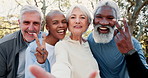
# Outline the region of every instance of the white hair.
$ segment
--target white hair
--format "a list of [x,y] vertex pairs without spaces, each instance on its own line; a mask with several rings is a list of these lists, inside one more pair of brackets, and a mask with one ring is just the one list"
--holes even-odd
[[20,19],[21,19],[24,13],[29,12],[36,12],[40,14],[41,19],[42,21],[42,15],[38,8],[34,6],[28,5],[26,5],[22,7],[20,11]]
[[93,32],[92,32],[94,40],[96,43],[108,43],[113,39],[114,31],[115,28],[109,27],[111,26],[105,26],[110,29],[110,32],[107,34],[102,34],[98,33],[98,30],[96,29],[102,25],[98,25],[96,26],[95,27]]
[[103,6],[108,6],[114,9],[116,14],[115,13],[116,17],[114,18],[119,19],[120,19],[121,15],[120,17],[120,13],[118,5],[116,4],[117,3],[111,0],[102,0],[100,1],[99,1],[96,8],[94,12],[94,18],[95,16],[95,15],[98,9]]
[[90,14],[90,13],[87,8],[81,5],[75,5],[71,7],[68,12],[66,16],[66,19],[68,22],[68,18],[71,16],[72,12],[75,8],[79,8],[88,18],[89,23],[93,22],[92,21],[92,18]]

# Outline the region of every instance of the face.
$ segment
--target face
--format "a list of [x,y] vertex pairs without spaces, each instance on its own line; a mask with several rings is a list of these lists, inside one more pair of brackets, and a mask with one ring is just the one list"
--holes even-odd
[[57,13],[59,14],[54,14],[51,16],[46,19],[48,19],[47,22],[46,28],[49,32],[51,36],[59,40],[63,39],[65,37],[67,28],[67,22],[65,16],[63,14]]
[[75,8],[75,10],[74,8],[69,18],[68,19],[68,25],[69,23],[68,27],[69,31],[73,34],[71,35],[81,35],[87,30],[89,25],[88,18],[79,8]]
[[114,18],[115,20],[116,15],[115,10],[108,6],[103,6],[99,8],[98,7],[98,11],[97,9],[95,16],[94,17],[93,24],[94,22],[94,30],[93,35],[95,42],[100,43],[107,43],[111,41],[113,37],[114,31],[115,25],[114,27],[115,24],[113,20]]
[[39,13],[35,12],[28,12],[24,13],[19,21],[19,25],[24,39],[26,42],[30,42],[34,40],[33,32],[34,33],[39,34],[39,33],[41,26],[41,17]]

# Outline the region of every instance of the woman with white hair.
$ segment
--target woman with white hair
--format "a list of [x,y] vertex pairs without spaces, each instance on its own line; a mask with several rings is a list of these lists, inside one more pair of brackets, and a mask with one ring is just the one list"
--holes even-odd
[[[55,76],[57,78],[88,78],[91,73],[92,72],[98,70],[99,70],[98,65],[96,61],[93,56],[88,43],[87,40],[86,40],[82,37],[83,33],[87,30],[91,22],[91,17],[89,12],[84,6],[80,5],[72,6],[68,13],[66,17],[66,18],[68,22],[68,29],[70,32],[71,33],[70,36],[66,37],[61,41],[56,44],[55,47],[56,62],[55,63],[51,69],[51,74]],[[99,74],[97,77],[97,78],[99,77],[100,78]]]

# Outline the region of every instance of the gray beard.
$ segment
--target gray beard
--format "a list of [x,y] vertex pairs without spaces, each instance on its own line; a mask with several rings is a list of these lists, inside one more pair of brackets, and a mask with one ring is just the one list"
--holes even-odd
[[94,31],[92,32],[94,40],[96,43],[108,43],[112,40],[114,33],[114,28],[110,27],[111,26],[107,26],[105,27],[109,28],[110,32],[109,30],[109,33],[105,34],[100,33],[97,31],[98,27],[102,26],[101,25],[97,25],[94,27]]

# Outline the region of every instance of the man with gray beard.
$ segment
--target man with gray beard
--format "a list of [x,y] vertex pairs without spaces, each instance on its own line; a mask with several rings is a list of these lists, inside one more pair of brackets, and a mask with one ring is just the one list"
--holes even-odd
[[[129,78],[129,75],[127,70],[126,61],[124,56],[124,52],[125,53],[131,54],[137,51],[139,55],[141,60],[145,66],[145,68],[147,64],[143,53],[142,48],[140,44],[134,37],[130,38],[127,37],[127,40],[131,41],[131,45],[130,43],[127,44],[122,41],[123,38],[127,36],[123,31],[119,33],[115,32],[116,28],[115,26],[118,25],[117,22],[120,17],[119,9],[117,5],[114,1],[107,1],[103,0],[99,2],[98,7],[96,7],[96,9],[94,13],[94,18],[93,22],[94,26],[94,31],[89,35],[88,40],[90,47],[94,56],[98,63],[99,69],[100,67],[100,72],[101,78]],[[124,48],[127,46],[128,49],[122,49],[121,45],[126,45]],[[122,27],[118,27],[117,26],[118,30],[122,30]],[[122,44],[118,45],[118,41],[123,42]],[[114,34],[116,33],[117,35]],[[120,33],[120,37],[119,35]],[[116,42],[117,40],[117,44]]]
[[[123,21],[123,29],[118,23],[118,19],[120,19],[120,16],[119,9],[116,3],[115,2],[110,0],[110,1],[103,0],[101,1],[100,1],[94,13],[94,18],[93,22],[94,26],[94,31],[89,35],[88,40],[91,49],[94,57],[97,60],[100,71],[101,78],[129,78],[129,76],[132,78],[145,78],[147,77],[140,76],[136,77],[136,75],[140,73],[136,72],[137,74],[135,75],[132,70],[128,72],[127,68],[129,63],[127,61],[127,65],[126,66],[126,61],[129,59],[126,59],[127,56],[132,55],[136,53],[139,55],[140,59],[146,68],[148,68],[147,65],[142,49],[141,45],[140,44],[135,38],[130,35],[127,23],[125,19]],[[37,78],[55,78],[49,73],[47,73],[42,69],[37,66],[32,66],[31,65],[30,70],[36,77]],[[96,72],[95,72],[90,75],[90,78],[95,78],[95,75],[98,73]],[[115,25],[118,28],[116,29],[120,32],[116,32],[116,30]],[[136,66],[132,66],[137,68]],[[137,71],[136,68],[135,70]],[[132,60],[131,62],[133,62]],[[143,71],[142,73],[144,73]],[[41,74],[38,74],[39,73]],[[141,73],[140,74],[141,76]]]

